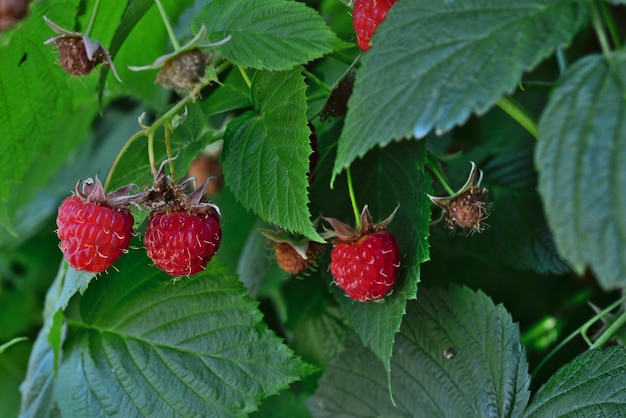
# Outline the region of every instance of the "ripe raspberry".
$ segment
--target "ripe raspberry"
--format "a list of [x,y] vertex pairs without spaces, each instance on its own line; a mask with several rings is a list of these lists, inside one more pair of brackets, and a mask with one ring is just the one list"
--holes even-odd
[[96,179],[95,185],[87,181],[81,191],[77,185],[76,195],[66,198],[59,207],[56,223],[58,227],[57,234],[60,240],[60,247],[66,260],[75,270],[97,273],[107,270],[128,248],[133,234],[133,227],[134,219],[130,212],[124,207],[132,197],[126,196],[126,202],[122,203],[121,195],[126,194],[129,188],[123,188],[109,195],[114,197],[107,199],[104,195],[101,183]]
[[157,267],[172,276],[190,276],[204,269],[209,261],[215,254],[219,248],[222,236],[219,218],[219,208],[213,204],[201,202],[208,181],[187,195],[184,190],[193,179],[192,177],[178,185],[171,176],[166,176],[164,171],[167,160],[162,165],[158,172],[153,185],[143,196],[143,202],[151,212],[144,240],[148,255]]
[[331,252],[330,270],[338,286],[343,289],[350,298],[363,302],[382,299],[393,289],[400,266],[400,251],[396,240],[392,234],[385,229],[393,218],[395,212],[385,220],[374,225],[367,206],[365,206],[361,215],[361,227],[357,230],[333,218],[324,218],[335,229],[330,233],[338,238]]
[[218,216],[211,214],[204,216],[198,216],[182,212],[176,212],[169,214],[159,214],[150,218],[144,240],[148,255],[153,261],[157,267],[172,276],[190,276],[203,270],[218,250],[222,236]]
[[355,31],[358,45],[363,51],[367,51],[371,48],[370,41],[380,23],[385,20],[387,12],[397,0],[357,0],[354,5],[353,12],[353,27]]
[[393,235],[386,231],[380,231],[360,238],[357,242],[353,243],[338,241],[331,252],[330,271],[339,287],[345,290],[346,294],[353,299],[365,302],[372,300],[382,299],[394,286],[396,279],[396,275],[400,265],[399,260],[399,247]]

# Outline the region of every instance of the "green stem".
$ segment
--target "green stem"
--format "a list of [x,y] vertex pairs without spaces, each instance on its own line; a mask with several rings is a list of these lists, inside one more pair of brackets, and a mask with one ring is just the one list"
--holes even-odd
[[89,20],[88,25],[84,33],[85,36],[90,37],[95,21],[99,8],[101,0],[96,0]]
[[450,196],[454,195],[456,193],[451,187],[446,180],[442,172],[438,161],[435,161],[429,153],[426,162],[433,172],[446,191]]
[[603,346],[613,338],[626,324],[626,312],[623,312],[606,330],[590,347],[590,349],[598,348]]
[[355,195],[350,168],[347,168],[346,171],[349,194],[355,218],[355,226],[357,230],[361,230],[361,219]]
[[251,81],[244,68],[240,66],[238,66],[238,68],[244,80],[248,87],[249,88],[251,88]]
[[149,134],[148,135],[148,156],[152,174],[154,179],[157,177],[157,173],[155,156],[154,151],[154,130],[150,130]]
[[608,57],[610,55],[611,51],[605,31],[601,16],[599,11],[595,0],[588,0],[591,17],[592,25],[597,36],[602,50],[603,54]]
[[608,5],[605,1],[600,1],[600,11],[602,18],[605,23],[611,37],[611,40],[616,49],[621,49],[622,43],[620,38],[619,31],[613,18],[610,12]]
[[331,87],[329,86],[312,73],[306,70],[303,70],[302,73],[308,78],[316,84],[323,90],[327,93],[331,92]]
[[169,161],[170,173],[172,178],[176,178],[175,170],[173,158],[171,147],[171,136],[172,126],[169,122],[164,125],[165,144],[166,148],[166,154]]
[[171,25],[168,17],[162,5],[160,0],[155,0],[165,26],[169,37],[175,51],[180,51],[181,47],[177,39],[176,38]]
[[[622,297],[597,314],[568,336],[549,353],[542,360],[535,369],[532,374],[533,377],[536,376],[539,370],[559,351],[579,334],[584,335],[585,340],[587,340],[586,335],[587,330],[599,320],[623,303],[626,297],[626,296],[622,296]],[[594,345],[598,344],[598,340],[596,343],[590,345],[590,348],[595,348]],[[626,314],[622,314],[619,319],[626,317]],[[608,330],[604,333],[608,335]]]
[[[143,136],[149,137],[154,134],[154,131],[171,120],[188,102],[193,100],[205,86],[209,84],[210,80],[207,81],[196,86],[191,90],[189,94],[173,106],[170,110],[165,113],[152,124],[133,134],[122,148],[116,157],[109,171],[104,184],[104,189],[107,190],[112,178],[113,174],[117,167],[122,157],[136,139]],[[156,167],[151,160],[151,169],[153,170],[153,174],[156,174]],[[152,158],[149,151],[149,158],[154,159],[154,154],[152,151]]]
[[524,107],[511,97],[505,95],[498,103],[499,107],[516,121],[532,135],[536,139],[538,139],[538,133],[537,124],[532,116]]

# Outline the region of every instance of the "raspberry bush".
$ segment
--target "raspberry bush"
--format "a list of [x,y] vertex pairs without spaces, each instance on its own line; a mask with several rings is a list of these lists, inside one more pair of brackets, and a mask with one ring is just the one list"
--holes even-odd
[[361,0],[119,0],[7,1],[0,9],[0,309],[0,403],[3,416],[192,416],[313,417],[342,416],[618,416],[626,410],[624,341],[626,269],[625,155],[626,83],[624,1],[612,0],[409,0],[387,1]]

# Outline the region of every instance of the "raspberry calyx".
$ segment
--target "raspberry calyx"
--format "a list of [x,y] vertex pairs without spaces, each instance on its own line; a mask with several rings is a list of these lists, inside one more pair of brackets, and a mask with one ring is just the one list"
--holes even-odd
[[386,228],[393,218],[398,208],[386,219],[374,225],[367,205],[361,213],[361,225],[358,230],[333,218],[324,218],[334,230],[327,232],[336,238],[331,254],[330,271],[337,285],[344,290],[347,296],[360,302],[379,301],[392,292],[400,266],[400,252],[398,244],[395,238]]
[[56,232],[60,240],[59,246],[68,264],[76,270],[97,273],[103,272],[115,263],[123,253],[127,252],[133,233],[134,218],[128,209],[128,205],[137,201],[139,195],[129,195],[132,185],[125,186],[105,195],[104,189],[97,176],[95,182],[92,178],[78,182],[74,194],[63,201],[59,207],[56,222],[58,228]]

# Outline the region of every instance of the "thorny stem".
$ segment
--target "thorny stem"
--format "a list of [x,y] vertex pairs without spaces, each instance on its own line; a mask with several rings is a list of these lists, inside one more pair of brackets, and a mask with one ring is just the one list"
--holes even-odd
[[538,139],[538,131],[536,122],[532,116],[522,105],[512,98],[505,95],[498,103],[498,107],[499,107],[516,121],[532,135],[536,139]]
[[181,47],[178,41],[175,36],[167,15],[162,5],[160,0],[154,0],[158,8],[163,21],[169,36],[171,42],[175,51],[180,51]]
[[[187,103],[197,97],[203,88],[210,83],[210,79],[194,87],[189,94],[177,103],[168,111],[161,116],[151,125],[146,127],[132,135],[117,155],[109,171],[104,184],[104,189],[107,190],[117,166],[125,153],[130,147],[132,143],[140,137],[145,136],[149,138],[153,135],[155,130],[167,123],[177,114],[181,111]],[[156,169],[151,160],[151,168],[154,174],[156,173]],[[154,159],[154,153],[151,158],[149,150],[149,158]]]
[[100,3],[101,0],[96,0],[89,20],[88,25],[84,33],[84,35],[88,37],[90,36],[94,26],[96,17],[99,9]]
[[355,195],[350,168],[347,168],[346,171],[347,177],[347,181],[349,193],[350,198],[356,222],[355,221],[355,226],[357,230],[361,230],[361,219]]
[[611,51],[605,31],[597,4],[596,0],[590,0],[588,1],[591,17],[592,25],[597,36],[603,53],[607,58],[610,55]]
[[611,339],[615,334],[626,322],[626,312],[621,314],[619,318],[601,335],[595,343],[592,343],[587,336],[587,330],[599,320],[605,316],[610,312],[622,304],[626,299],[626,294],[619,299],[597,314],[563,340],[547,355],[543,359],[533,371],[532,376],[536,376],[539,370],[559,351],[579,334],[583,337],[589,346],[590,349],[599,347]]
[[452,196],[456,193],[447,182],[442,172],[438,161],[435,161],[431,155],[429,154],[426,162],[433,172],[448,194]]

